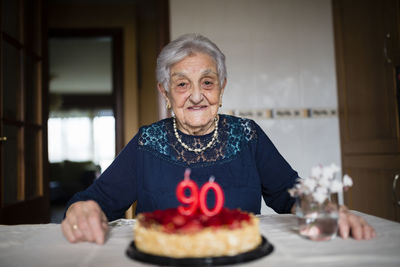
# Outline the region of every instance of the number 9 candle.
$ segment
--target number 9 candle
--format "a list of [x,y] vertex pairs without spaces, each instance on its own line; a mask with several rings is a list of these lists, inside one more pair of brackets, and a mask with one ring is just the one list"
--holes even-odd
[[[176,191],[177,197],[180,202],[184,204],[188,204],[189,206],[188,207],[180,206],[178,207],[178,211],[183,215],[192,215],[196,210],[197,209],[199,200],[198,195],[198,187],[196,183],[194,181],[190,180],[190,169],[186,169],[185,172],[184,176],[184,180],[178,184]],[[189,189],[190,191],[190,196],[187,197],[185,194],[185,189]]]

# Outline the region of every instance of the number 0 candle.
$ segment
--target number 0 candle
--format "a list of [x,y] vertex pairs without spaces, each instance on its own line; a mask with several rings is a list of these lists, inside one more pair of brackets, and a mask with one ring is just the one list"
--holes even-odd
[[[202,213],[208,216],[213,216],[219,213],[223,206],[224,202],[224,195],[222,190],[220,186],[215,182],[214,181],[215,177],[211,177],[209,182],[205,183],[202,187],[200,193],[200,208]],[[215,194],[215,205],[213,209],[211,211],[207,206],[207,204],[206,197],[209,190],[213,190]]]

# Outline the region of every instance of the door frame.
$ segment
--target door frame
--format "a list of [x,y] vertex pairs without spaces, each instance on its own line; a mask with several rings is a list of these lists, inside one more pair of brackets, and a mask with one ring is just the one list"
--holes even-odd
[[[53,28],[49,30],[48,39],[55,37],[57,38],[96,37],[111,37],[112,41],[112,87],[113,109],[116,125],[116,143],[116,155],[121,151],[124,146],[124,131],[123,122],[124,118],[123,111],[123,82],[124,76],[123,69],[124,71],[123,52],[123,33],[122,28]],[[47,68],[47,75],[49,75],[49,68]]]

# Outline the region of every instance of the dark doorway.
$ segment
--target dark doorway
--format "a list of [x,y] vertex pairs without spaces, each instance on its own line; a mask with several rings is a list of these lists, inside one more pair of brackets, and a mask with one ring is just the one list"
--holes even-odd
[[122,29],[99,29],[51,29],[49,34],[49,103],[48,137],[49,157],[49,180],[51,208],[51,222],[61,222],[65,204],[74,193],[82,190],[89,186],[100,173],[105,170],[123,146],[122,112],[123,74]]

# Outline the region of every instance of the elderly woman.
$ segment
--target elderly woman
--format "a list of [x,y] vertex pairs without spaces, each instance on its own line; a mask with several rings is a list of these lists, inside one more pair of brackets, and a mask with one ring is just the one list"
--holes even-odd
[[[225,206],[229,208],[239,208],[256,214],[260,213],[262,196],[267,205],[279,213],[290,213],[295,201],[288,193],[288,189],[293,187],[298,175],[279,153],[265,133],[254,121],[226,115],[218,114],[227,80],[226,75],[225,56],[214,43],[201,35],[187,34],[169,43],[161,52],[157,60],[157,71],[158,89],[165,98],[167,107],[172,109],[174,116],[142,128],[104,172],[98,180],[85,191],[77,193],[70,201],[62,227],[65,237],[71,242],[88,241],[103,244],[108,228],[108,221],[122,217],[125,211],[133,202],[137,201],[136,213],[176,207],[180,204],[175,195],[175,188],[182,179],[185,169],[189,167],[192,173],[191,177],[200,187],[213,175],[225,192]],[[374,231],[365,221],[341,208],[340,233],[342,237],[347,237],[351,231],[355,239],[368,239],[374,236]],[[207,201],[209,206],[213,205],[213,195],[209,194]]]

